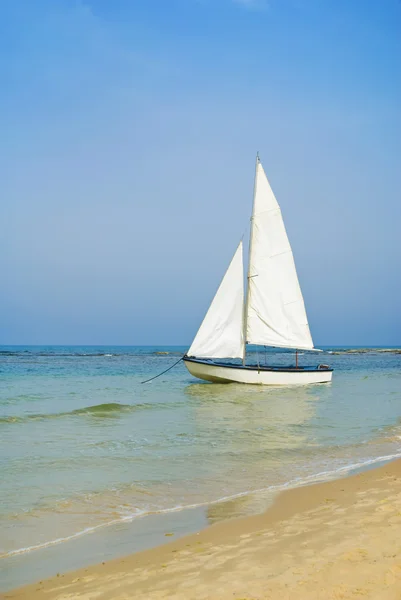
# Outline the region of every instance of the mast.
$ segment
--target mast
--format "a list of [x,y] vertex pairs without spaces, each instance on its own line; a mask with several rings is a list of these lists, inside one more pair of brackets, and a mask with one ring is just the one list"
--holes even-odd
[[253,235],[253,224],[255,205],[255,201],[257,189],[257,182],[258,166],[260,161],[258,151],[256,157],[255,172],[252,213],[250,221],[250,229],[249,252],[248,261],[247,280],[247,284],[246,299],[244,307],[244,316],[243,320],[244,326],[243,335],[244,345],[243,362],[243,366],[245,366],[246,359],[247,329],[248,312],[249,292],[250,269],[252,248]]

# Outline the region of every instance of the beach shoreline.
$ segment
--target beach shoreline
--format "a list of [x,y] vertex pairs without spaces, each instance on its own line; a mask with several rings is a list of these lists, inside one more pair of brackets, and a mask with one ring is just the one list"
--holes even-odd
[[112,599],[125,598],[242,598],[342,598],[355,597],[396,599],[401,597],[401,460],[395,460],[387,464],[339,479],[289,489],[279,494],[266,513],[219,522],[200,531],[154,548],[54,577],[5,593],[4,598],[60,599],[68,597]]

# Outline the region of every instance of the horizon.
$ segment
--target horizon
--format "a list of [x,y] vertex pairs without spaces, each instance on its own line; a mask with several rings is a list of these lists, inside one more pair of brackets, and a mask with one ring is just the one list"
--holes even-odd
[[[174,1],[84,0],[72,4],[65,0],[7,0],[0,7],[0,73],[4,89],[0,99],[0,179],[2,183],[0,258],[3,291],[0,297],[0,344],[5,345],[132,345],[133,338],[143,346],[158,338],[162,344],[193,339],[239,240],[250,225],[255,155],[257,150],[282,211],[304,297],[311,332],[317,346],[362,347],[397,347],[401,342],[400,294],[401,150],[401,4],[396,0],[362,2],[301,0],[178,0]],[[119,344],[104,344],[110,338]]]
[[[166,348],[188,348],[190,344],[0,344],[0,348],[6,347],[9,348],[25,348],[29,347],[36,348],[48,347],[57,348],[103,348],[101,347],[108,348]],[[320,348],[329,348],[382,349],[400,349],[401,345],[357,345],[353,344],[349,345],[339,344],[325,344],[320,346]],[[288,351],[294,353],[297,351],[293,348],[287,348],[249,344],[247,347],[252,348],[259,348],[277,350],[284,352]],[[298,351],[299,354],[308,353],[314,353],[319,352],[319,348],[311,349],[303,349]]]

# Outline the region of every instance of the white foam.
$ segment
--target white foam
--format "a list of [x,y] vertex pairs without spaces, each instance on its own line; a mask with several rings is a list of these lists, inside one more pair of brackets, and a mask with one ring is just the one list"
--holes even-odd
[[[113,520],[106,523],[102,523],[95,526],[89,527],[75,533],[69,536],[62,537],[29,547],[20,548],[6,553],[0,554],[0,559],[22,554],[37,550],[43,549],[64,542],[69,541],[82,536],[86,534],[94,532],[96,530],[126,521],[132,521],[135,517],[133,514],[128,517],[122,517]],[[142,516],[138,514],[137,516]]]

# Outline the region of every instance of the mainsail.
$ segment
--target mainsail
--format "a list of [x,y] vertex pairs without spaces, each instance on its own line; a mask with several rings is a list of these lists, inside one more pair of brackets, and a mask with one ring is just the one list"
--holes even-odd
[[208,311],[188,352],[188,356],[219,358],[243,358],[244,352],[243,326],[244,286],[243,259],[243,245],[241,241],[211,304]]
[[312,349],[313,345],[306,314],[303,297],[299,284],[292,252],[283,221],[280,208],[270,186],[258,157],[257,159],[253,214],[252,213],[246,313],[246,343],[300,349]]

